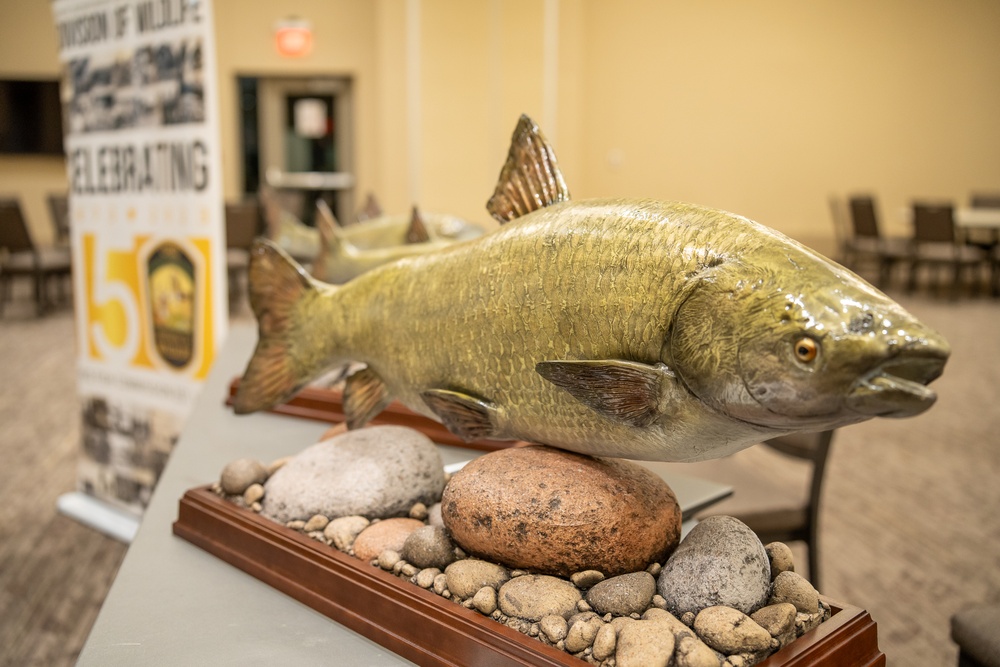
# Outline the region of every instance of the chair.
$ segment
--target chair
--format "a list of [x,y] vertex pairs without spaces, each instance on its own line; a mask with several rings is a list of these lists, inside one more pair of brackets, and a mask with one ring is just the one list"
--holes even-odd
[[1000,625],[1000,602],[973,605],[962,609],[951,617],[951,638],[959,647],[958,667],[1000,667],[1000,635],[996,632]]
[[898,237],[884,237],[880,232],[874,197],[866,195],[858,195],[850,198],[848,202],[852,234],[845,246],[845,263],[853,270],[857,270],[863,260],[875,261],[878,271],[878,286],[884,288],[888,286],[893,268],[896,264],[901,263],[910,259],[909,239]]
[[973,275],[978,268],[987,265],[988,255],[980,248],[960,243],[956,235],[953,204],[947,203],[938,204],[917,202],[913,204],[913,238],[908,289],[912,292],[916,288],[918,272],[921,266],[950,268],[952,272],[951,293],[955,296],[961,284],[963,270]]
[[33,241],[21,209],[19,201],[15,199],[0,199],[0,250],[4,251],[0,260],[0,316],[6,303],[10,299],[12,280],[20,275],[32,278],[34,289],[34,295],[38,315],[44,314],[52,304],[48,292],[48,285],[52,278],[67,278],[71,276],[71,253],[69,247],[55,247],[37,248]]
[[752,529],[764,544],[776,541],[787,542],[803,541],[807,548],[808,577],[815,588],[820,589],[819,538],[819,516],[825,469],[834,434],[833,430],[815,433],[800,433],[779,437],[721,459],[695,463],[678,464],[677,471],[733,486],[733,496],[696,515],[699,520],[714,515],[728,515],[736,517]]
[[64,194],[50,194],[47,198],[48,205],[51,219],[55,233],[54,240],[55,245],[60,246],[67,246],[70,242],[70,227],[68,197]]
[[229,300],[231,309],[238,303],[242,293],[242,284],[248,268],[251,246],[258,232],[260,218],[256,201],[247,201],[238,203],[226,203],[225,208],[227,263],[229,290]]

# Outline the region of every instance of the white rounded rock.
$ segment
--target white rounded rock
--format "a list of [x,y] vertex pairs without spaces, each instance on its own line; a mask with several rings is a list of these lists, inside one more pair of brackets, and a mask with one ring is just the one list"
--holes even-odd
[[282,524],[295,519],[306,520],[318,513],[330,518],[359,515],[372,519],[405,516],[417,501],[429,505],[438,501],[444,485],[443,465],[435,444],[418,431],[398,426],[375,426],[348,432],[305,449],[273,474],[266,482],[262,515]]

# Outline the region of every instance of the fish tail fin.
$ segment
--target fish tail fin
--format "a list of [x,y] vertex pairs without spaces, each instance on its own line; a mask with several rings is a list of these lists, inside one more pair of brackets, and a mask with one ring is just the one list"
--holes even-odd
[[258,321],[259,335],[257,346],[240,383],[233,401],[234,410],[238,415],[269,408],[291,397],[308,382],[322,373],[326,367],[324,354],[293,354],[297,348],[306,348],[315,319],[306,312],[320,294],[319,284],[311,279],[302,268],[274,243],[259,238],[252,247],[248,281],[251,305]]

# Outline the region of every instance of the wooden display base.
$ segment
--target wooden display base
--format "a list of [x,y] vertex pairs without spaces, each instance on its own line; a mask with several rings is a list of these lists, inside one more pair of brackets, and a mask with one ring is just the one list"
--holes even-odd
[[[587,663],[357,559],[216,496],[208,486],[189,490],[181,499],[178,519],[173,526],[174,533],[343,625],[418,664],[436,666],[498,665],[573,666]],[[885,657],[878,649],[876,624],[865,610],[829,601],[834,613],[831,618],[760,664],[769,667],[800,667],[885,666]]]
[[[221,498],[207,486],[189,490],[180,501],[178,520],[172,525],[174,533],[345,626],[420,665],[449,666],[485,665],[578,666],[587,663],[468,609]],[[832,607],[832,617],[759,664],[766,667],[885,667],[886,659],[878,649],[876,623],[864,609],[825,600]],[[518,443],[483,440],[466,443],[435,422],[394,402],[371,423],[403,425],[420,430],[437,443],[489,451],[510,447]],[[308,387],[288,402],[274,408],[271,412],[332,423],[344,422],[340,391]],[[230,383],[229,405],[238,385],[239,379]]]

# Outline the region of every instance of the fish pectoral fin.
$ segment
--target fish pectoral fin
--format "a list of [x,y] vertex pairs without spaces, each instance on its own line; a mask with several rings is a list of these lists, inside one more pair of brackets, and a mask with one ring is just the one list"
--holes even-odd
[[348,428],[352,430],[363,426],[387,407],[391,400],[385,383],[376,373],[369,368],[364,368],[354,373],[346,379],[343,397],[344,412]]
[[430,241],[431,239],[417,206],[413,206],[411,215],[410,224],[407,231],[406,240],[407,244],[425,243]]
[[536,371],[547,380],[569,392],[573,397],[602,415],[638,427],[649,426],[662,412],[662,398],[665,390],[664,383],[674,381],[673,372],[664,364],[653,365],[621,360],[561,360],[540,362],[536,366]]
[[527,115],[522,115],[514,131],[507,160],[503,167],[494,193],[487,204],[487,210],[501,225],[535,210],[570,199],[570,195],[552,148],[536,124]]
[[496,436],[495,422],[496,408],[488,402],[460,392],[441,389],[430,389],[421,394],[425,403],[451,432],[468,441]]

